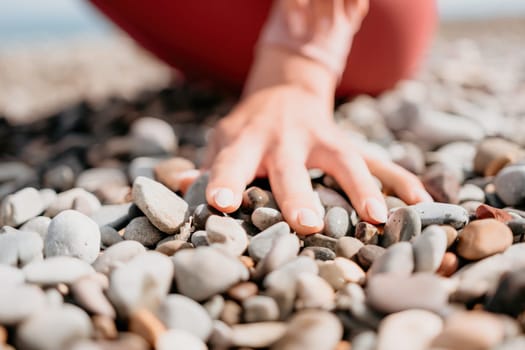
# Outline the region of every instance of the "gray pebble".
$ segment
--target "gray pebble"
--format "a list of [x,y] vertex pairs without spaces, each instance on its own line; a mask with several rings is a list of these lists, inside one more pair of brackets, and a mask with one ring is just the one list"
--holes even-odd
[[233,325],[231,338],[232,340],[232,345],[239,347],[258,348],[267,348],[273,344],[283,336],[287,328],[286,323],[282,322],[257,322],[259,323],[241,324]]
[[123,265],[135,257],[145,252],[146,250],[144,246],[138,242],[134,241],[123,241],[113,245],[107,249],[97,258],[93,264],[93,268],[98,272],[108,275],[115,269]]
[[130,218],[129,214],[132,203],[126,203],[122,204],[103,205],[95,212],[90,216],[99,226],[99,227],[108,226],[112,227],[118,230],[124,227],[129,222]]
[[252,224],[260,230],[263,231],[279,222],[282,222],[283,220],[282,214],[277,210],[273,208],[265,207],[258,207],[252,212],[251,216],[251,220]]
[[215,215],[219,215],[220,213],[219,211],[203,202],[202,204],[197,205],[194,210],[192,215],[193,219],[193,224],[196,230],[204,230],[206,223],[207,220],[210,216]]
[[312,258],[312,259],[324,261],[334,260],[336,257],[336,255],[334,251],[328,248],[322,247],[313,246],[311,247],[307,247],[302,250],[301,255],[308,256]]
[[124,186],[128,186],[128,180],[126,174],[122,170],[115,168],[90,168],[80,173],[76,180],[75,187],[82,188],[90,192],[96,192],[99,188],[103,186],[110,185],[117,187]]
[[[289,225],[285,222],[279,222],[269,227],[263,231],[253,237],[250,241],[248,248],[248,253],[256,262],[262,259],[267,255],[270,250],[275,239],[279,237],[284,236],[290,234],[290,229]],[[254,213],[258,210],[264,208],[257,208]]]
[[467,224],[469,220],[468,212],[462,207],[454,204],[438,203],[421,203],[411,206],[409,206],[417,211],[421,219],[421,223],[423,227],[435,224],[438,225],[450,225],[457,229],[461,228]]
[[374,245],[368,244],[370,245],[365,245],[358,251],[357,255],[357,259],[359,263],[364,269],[368,269],[375,261],[385,253],[386,249],[380,246]]
[[161,302],[167,295],[171,287],[173,276],[173,265],[168,257],[160,253],[153,251],[148,251],[134,257],[124,265],[115,269],[111,274],[110,279],[110,284],[107,295],[121,317],[127,317],[133,312],[141,308],[146,308],[152,311],[157,310]]
[[176,294],[170,294],[163,301],[157,313],[160,320],[165,324],[168,329],[181,329],[189,332],[205,342],[208,339],[212,331],[212,320],[208,313],[200,304],[185,296]]
[[198,247],[195,249],[186,249],[178,251],[171,259],[175,268],[175,278],[179,292],[197,301],[202,301],[218,293],[222,293],[238,282],[243,281],[248,279],[248,271],[239,260],[220,251],[211,247]]
[[16,333],[16,343],[19,348],[30,350],[48,350],[65,349],[75,341],[88,338],[92,335],[92,326],[89,317],[81,308],[68,304],[61,307],[43,310],[33,315],[19,326]]
[[100,226],[101,239],[101,243],[102,247],[106,248],[123,241],[124,239],[118,232],[117,230],[110,226],[102,226],[101,228]]
[[0,206],[0,226],[6,225],[15,227],[20,225],[32,218],[36,217],[43,212],[45,208],[39,192],[34,188],[29,187],[21,190],[4,198]]
[[55,285],[61,283],[70,284],[81,277],[95,273],[93,267],[85,261],[73,257],[65,256],[57,256],[55,257],[46,258],[45,260],[33,262],[24,267],[23,271],[26,277],[26,282],[41,285]]
[[128,175],[132,183],[137,177],[142,176],[152,179],[155,179],[154,169],[156,165],[165,160],[165,158],[142,157],[138,157],[133,159],[129,164],[128,169]]
[[22,231],[30,231],[38,233],[41,237],[44,240],[48,230],[49,224],[51,223],[51,219],[48,217],[43,216],[39,216],[34,218],[33,218],[28,221],[20,227],[21,232]]
[[273,298],[266,296],[259,295],[255,295],[244,300],[243,303],[244,317],[243,317],[246,322],[253,322],[274,321],[279,319],[279,310],[278,306],[276,302]]
[[273,241],[270,249],[264,258],[256,267],[255,275],[257,278],[270,272],[275,270],[295,258],[299,252],[300,246],[299,240],[296,235],[292,234],[280,236]]
[[179,329],[172,329],[167,331],[160,335],[155,344],[155,350],[189,349],[187,350],[207,350],[207,346],[202,340],[190,333],[186,331]]
[[345,236],[351,228],[349,214],[344,208],[335,206],[328,209],[324,218],[324,229],[323,233],[328,236],[334,238],[339,238]]
[[327,248],[335,252],[338,240],[334,238],[321,234],[313,234],[307,236],[303,238],[305,248],[306,247],[322,247]]
[[211,215],[206,222],[207,241],[211,244],[218,244],[222,246],[234,256],[238,256],[242,255],[248,246],[248,237],[243,227],[233,218],[223,216]]
[[376,274],[388,273],[389,274],[410,275],[414,269],[414,262],[412,246],[409,242],[398,242],[389,247],[381,256],[374,260],[368,272],[369,277]]
[[359,251],[363,246],[363,244],[360,240],[353,237],[346,236],[337,240],[336,249],[336,255],[342,257],[346,258],[351,259],[356,256]]
[[[43,250],[44,242],[38,233],[29,231],[21,231],[5,226],[4,226],[0,232],[0,264],[5,264],[15,266],[24,266],[34,261],[42,260],[43,256]],[[1,233],[3,231],[6,233]]]
[[191,236],[191,242],[195,247],[204,246],[208,246],[209,244],[208,239],[207,232],[203,230],[198,230],[200,231],[195,231]]
[[521,203],[525,198],[525,165],[515,165],[511,166],[508,166],[502,169],[496,176],[494,180],[495,189],[498,196],[506,205],[513,206]]
[[166,236],[161,231],[151,224],[147,217],[143,216],[132,219],[125,229],[123,237],[126,240],[133,240],[138,242],[147,247],[153,247],[161,240]]
[[459,203],[470,201],[484,202],[485,200],[485,194],[483,190],[479,187],[475,185],[471,184],[466,184],[461,187],[461,188],[458,195],[459,199]]
[[206,196],[205,192],[208,184],[209,177],[209,173],[204,173],[196,179],[188,189],[184,195],[184,201],[192,208],[204,203],[207,203]]
[[141,117],[133,122],[130,128],[130,134],[135,138],[151,142],[153,144],[157,145],[162,149],[169,154],[176,151],[178,144],[178,140],[173,128],[169,123],[161,119],[152,117]]
[[443,228],[436,225],[431,225],[424,229],[421,235],[417,237],[413,242],[413,249],[415,265],[415,272],[435,272],[439,267],[442,261],[447,248],[447,235]]
[[137,177],[133,183],[132,191],[133,201],[148,218],[153,225],[163,232],[170,234],[177,232],[180,227],[184,222],[188,214],[188,204],[176,194],[160,183],[145,177]]
[[386,248],[400,241],[409,241],[421,233],[421,221],[420,217],[416,211],[410,207],[399,208],[389,215],[388,219],[384,227],[384,232],[381,238],[381,245]]
[[30,285],[19,285],[5,286],[0,291],[0,324],[8,326],[16,325],[21,322],[44,307],[46,301],[44,292],[39,287]]
[[[72,209],[77,209],[84,214],[89,216],[98,211],[101,206],[100,202],[96,196],[86,190],[79,188],[74,188],[58,194],[56,198],[48,207],[45,212],[45,216],[52,217],[65,210]],[[79,202],[82,203],[82,208],[76,208]]]
[[72,210],[66,210],[54,217],[49,226],[44,245],[44,253],[46,257],[57,256],[71,256],[84,260],[89,263],[93,263],[97,257],[100,249],[101,235],[98,225],[91,219],[87,216],[79,212]]

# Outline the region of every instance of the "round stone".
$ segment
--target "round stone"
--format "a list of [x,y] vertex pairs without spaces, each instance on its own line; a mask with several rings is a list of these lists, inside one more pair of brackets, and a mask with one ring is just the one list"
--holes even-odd
[[479,187],[473,184],[466,184],[461,187],[458,196],[459,203],[461,203],[469,201],[473,201],[484,202],[485,198],[485,194],[483,190]]
[[39,192],[34,188],[29,187],[21,190],[4,198],[0,206],[0,226],[6,225],[15,227],[20,225],[32,218],[36,217],[43,212],[45,208]]
[[[289,225],[285,222],[278,222],[256,235],[252,237],[249,243],[248,250],[249,255],[256,261],[263,259],[267,255],[271,248],[273,243],[278,237],[284,236],[290,234],[290,230]],[[260,209],[266,209],[264,208],[259,208],[254,211],[255,212]]]
[[415,272],[435,272],[441,264],[442,260],[447,248],[447,236],[445,231],[440,227],[436,225],[426,227],[420,236],[416,237],[413,243],[413,249],[415,265]]
[[31,315],[40,311],[45,305],[46,301],[44,292],[38,287],[30,285],[16,285],[14,286],[7,286],[0,289],[0,324],[7,326],[12,326],[17,324],[29,317]]
[[251,217],[251,221],[253,225],[262,231],[278,223],[284,221],[281,212],[276,209],[267,207],[258,207],[252,212]]
[[457,253],[463,258],[471,260],[478,260],[504,251],[512,245],[513,239],[512,233],[508,226],[494,219],[483,219],[474,221],[470,223],[464,228],[459,236],[459,241],[457,247]]
[[329,209],[326,213],[324,220],[324,229],[323,233],[328,236],[334,238],[339,238],[345,236],[351,227],[350,224],[349,214],[344,208],[335,206]]
[[76,182],[75,187],[82,188],[92,193],[97,191],[101,187],[110,184],[115,187],[128,186],[128,180],[126,174],[122,170],[115,168],[92,168],[83,171],[77,178]]
[[300,247],[299,240],[296,235],[288,234],[279,237],[273,241],[272,246],[264,258],[257,266],[255,275],[258,277],[273,271],[294,259],[298,254]]
[[253,186],[247,189],[243,192],[242,208],[249,212],[251,212],[260,207],[267,206],[271,201],[271,197],[270,199],[269,193],[258,187]]
[[123,241],[113,245],[104,251],[96,260],[93,264],[94,269],[98,272],[108,275],[116,268],[124,264],[133,258],[145,252],[146,250],[144,246],[138,242],[134,241]]
[[[91,215],[100,209],[101,204],[97,197],[91,193],[81,188],[74,188],[67,191],[59,193],[56,198],[47,208],[45,212],[45,216],[52,217],[63,211],[70,209],[76,209],[87,215]],[[76,208],[81,204],[82,204],[82,208]]]
[[192,208],[193,208],[201,204],[207,203],[206,196],[206,189],[208,184],[209,176],[208,172],[204,172],[191,184],[187,190],[184,195],[184,201]]
[[400,241],[408,241],[417,236],[421,233],[421,221],[420,217],[416,211],[410,207],[404,207],[396,210],[389,216],[384,228],[384,232],[381,238],[381,245],[384,247],[388,247]]
[[130,133],[133,137],[151,142],[151,143],[159,146],[168,153],[174,152],[178,145],[178,141],[174,131],[170,124],[163,120],[158,118],[148,117],[143,117],[134,121],[130,128]]
[[346,258],[351,259],[358,254],[360,250],[364,245],[359,239],[352,237],[346,236],[338,239],[336,245],[335,251],[337,256]]
[[161,240],[166,236],[161,231],[151,224],[148,218],[144,216],[132,219],[125,229],[123,237],[126,240],[131,240],[136,241],[147,247],[153,247]]
[[414,262],[412,245],[408,242],[398,242],[391,246],[380,256],[374,260],[368,272],[368,276],[385,273],[391,274],[410,275],[414,268]]
[[47,217],[43,216],[40,216],[33,218],[28,221],[23,225],[20,228],[21,231],[30,231],[38,233],[41,237],[44,240],[48,230],[49,224],[51,223],[51,219]]
[[244,319],[247,322],[253,322],[274,321],[279,318],[279,310],[278,306],[276,302],[272,297],[256,295],[248,298],[243,301]]
[[170,234],[176,233],[184,222],[188,214],[188,204],[181,198],[162,184],[148,178],[138,176],[133,183],[132,192],[133,201],[148,218],[151,223],[161,231]]
[[61,283],[70,284],[82,277],[88,275],[95,273],[93,267],[83,260],[72,257],[64,256],[58,256],[45,259],[45,260],[33,262],[24,267],[23,271],[26,277],[26,282],[41,285],[56,285]]
[[200,304],[189,298],[182,295],[174,294],[170,294],[163,301],[157,313],[160,320],[165,324],[168,329],[178,329],[186,331],[192,334],[205,342],[209,337],[212,331],[212,320],[208,313]]
[[361,268],[361,267],[354,262],[348,259],[340,257],[336,257],[333,261],[326,261],[319,264],[319,275],[329,283],[336,290],[343,288],[348,283],[355,283],[362,284],[365,280],[365,272]]
[[468,212],[462,207],[457,205],[452,204],[431,202],[433,203],[425,202],[410,206],[417,211],[420,217],[422,226],[425,227],[433,224],[442,225],[449,225],[457,229],[462,228],[469,220]]
[[512,166],[508,166],[502,169],[497,175],[494,180],[495,189],[498,196],[507,206],[514,206],[521,203],[525,198],[525,165],[514,165]]
[[160,350],[186,349],[197,350],[207,350],[207,346],[202,340],[190,333],[184,330],[178,329],[171,329],[161,335],[155,344],[155,349]]
[[362,267],[366,270],[370,268],[374,262],[376,260],[384,254],[386,250],[385,248],[375,245],[368,244],[370,245],[365,245],[358,251],[357,255],[357,259],[361,267]]
[[260,348],[266,348],[270,346],[280,339],[286,331],[287,327],[284,322],[259,322],[257,323],[232,325],[232,333],[231,337],[232,345],[239,347]]
[[328,282],[322,278],[316,275],[307,273],[303,273],[298,275],[296,282],[297,294],[296,309],[320,309],[331,310],[335,305],[335,296],[334,291]]
[[242,226],[233,218],[223,216],[211,215],[206,222],[206,226],[207,240],[209,244],[218,244],[222,246],[233,255],[238,256],[242,255],[248,246],[248,237],[246,232]]
[[44,253],[46,257],[57,256],[70,256],[79,258],[89,263],[93,263],[97,257],[100,250],[101,235],[98,225],[91,219],[82,213],[72,210],[66,210],[57,215],[50,223],[44,244]]
[[230,288],[227,293],[229,297],[237,301],[242,302],[246,299],[257,294],[259,290],[257,284],[250,282],[242,282]]

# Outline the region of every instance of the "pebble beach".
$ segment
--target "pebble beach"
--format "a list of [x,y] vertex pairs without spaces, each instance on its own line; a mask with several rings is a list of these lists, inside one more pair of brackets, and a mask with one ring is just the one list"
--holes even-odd
[[176,175],[200,167],[210,129],[233,107],[237,96],[205,83],[189,82],[120,36],[65,47],[50,45],[0,53],[0,349],[40,350],[255,349],[288,350],[512,350],[525,349],[525,50],[525,20],[448,23],[441,27],[421,73],[377,97],[357,96],[339,103],[333,115],[339,125],[363,150],[396,163],[418,175],[435,202],[407,205],[378,181],[390,211],[384,226],[362,222],[334,178],[314,168],[309,173],[324,219],[324,231],[307,236],[297,235],[284,220],[266,179],[258,179],[244,192],[242,207],[228,216],[207,205],[204,193],[208,179],[206,172],[190,185]]

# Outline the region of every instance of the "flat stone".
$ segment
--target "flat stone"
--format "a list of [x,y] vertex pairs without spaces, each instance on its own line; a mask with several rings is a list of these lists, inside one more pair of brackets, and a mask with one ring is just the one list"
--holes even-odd
[[177,252],[182,249],[185,249],[194,248],[193,244],[190,243],[185,241],[179,240],[173,240],[160,244],[159,243],[155,249],[155,250],[165,255],[170,256],[174,255]]
[[316,275],[308,273],[302,273],[297,276],[296,284],[297,294],[296,309],[321,309],[330,310],[334,308],[335,304],[335,294],[333,289],[329,283],[324,279]]
[[368,244],[363,246],[359,250],[357,254],[357,259],[361,267],[362,267],[366,270],[370,268],[376,259],[380,257],[385,253],[386,249],[380,246]]
[[359,240],[364,244],[378,244],[379,240],[379,235],[377,227],[373,225],[363,221],[357,224],[355,230],[355,237]]
[[214,295],[225,291],[238,282],[248,279],[248,271],[239,260],[211,247],[198,247],[195,249],[187,249],[179,251],[171,258],[175,268],[175,277],[179,292],[197,301],[202,301]]
[[29,231],[20,231],[5,225],[0,231],[0,264],[4,264],[14,266],[24,266],[34,261],[42,260],[43,256],[43,248],[44,244],[42,239],[38,233]]
[[128,180],[126,174],[121,170],[117,168],[92,168],[82,171],[84,172],[80,173],[76,180],[75,187],[82,188],[90,192],[96,192],[100,187],[109,183],[114,186],[128,186]]
[[437,203],[421,203],[411,206],[410,207],[416,210],[419,214],[421,219],[421,223],[423,227],[435,224],[440,225],[449,225],[457,229],[461,228],[468,223],[469,219],[468,212],[460,206],[452,204],[441,203]]
[[126,240],[133,240],[138,242],[147,247],[153,247],[161,240],[166,236],[159,229],[152,225],[147,217],[143,216],[132,219],[125,229],[123,237]]
[[471,260],[478,260],[504,251],[513,244],[513,236],[511,230],[504,224],[494,219],[483,219],[474,221],[470,223],[464,228],[459,236],[459,241],[457,247],[457,253],[463,258]]
[[132,191],[133,201],[149,219],[151,223],[161,231],[170,234],[177,232],[180,227],[184,222],[188,214],[188,204],[182,199],[163,185],[153,180],[143,177],[138,177],[133,184]]
[[131,203],[126,203],[124,204],[104,205],[100,207],[97,211],[90,216],[100,227],[109,226],[118,230],[123,229],[130,220],[129,212],[132,205]]
[[324,229],[323,233],[327,236],[334,238],[339,238],[344,236],[348,233],[351,228],[350,220],[348,212],[344,208],[335,206],[328,209],[324,218]]
[[51,219],[47,217],[43,216],[38,216],[29,220],[19,228],[22,231],[30,231],[38,233],[42,239],[43,240],[44,240],[48,230],[49,224],[51,223]]
[[368,276],[385,273],[392,274],[396,274],[406,276],[411,274],[414,268],[414,262],[412,246],[409,242],[398,242],[391,246],[380,256],[374,260],[368,272]]
[[373,276],[368,279],[366,291],[367,297],[367,303],[376,310],[383,313],[393,313],[411,309],[421,309],[436,312],[442,311],[446,306],[448,302],[448,290],[440,278],[428,273],[417,273],[412,276],[407,276],[392,274],[382,274]]
[[259,323],[244,324],[240,324],[232,326],[232,345],[239,347],[262,348],[266,348],[272,345],[284,335],[287,328],[286,323],[282,322],[257,322]]
[[[45,212],[45,216],[52,217],[65,210],[72,209],[76,209],[89,216],[99,210],[101,206],[100,202],[96,196],[89,192],[81,188],[74,188],[67,191],[59,193],[56,198],[47,208]],[[78,208],[78,203],[82,203],[82,208]]]
[[193,182],[184,195],[184,201],[188,204],[191,209],[201,204],[207,203],[206,196],[206,189],[208,184],[209,178],[209,173],[203,173]]
[[195,169],[195,165],[190,161],[184,158],[178,157],[174,157],[160,162],[155,165],[153,170],[155,179],[173,191],[177,191],[181,190],[181,183],[178,177],[182,172]]
[[469,201],[473,201],[484,202],[485,198],[485,194],[483,190],[479,187],[473,184],[465,184],[460,188],[458,196],[458,202],[461,203]]
[[207,347],[205,343],[197,337],[190,333],[186,331],[179,329],[171,329],[166,332],[160,336],[155,345],[155,349],[160,350],[186,349],[197,350],[207,350]]
[[440,266],[447,248],[447,236],[445,231],[440,227],[436,225],[431,225],[424,229],[421,235],[415,238],[413,245],[414,260],[415,272],[435,272]]
[[307,247],[303,249],[300,255],[302,255],[310,257],[315,260],[326,261],[333,260],[337,257],[334,251],[330,249],[325,247],[311,246],[312,247]]
[[138,242],[134,241],[123,241],[114,245],[113,245],[107,249],[97,258],[93,264],[94,269],[98,272],[108,275],[115,269],[123,265],[135,257],[145,252],[146,250],[144,246]]
[[348,283],[355,283],[362,284],[365,280],[365,273],[358,264],[346,258],[338,257],[333,260],[319,263],[319,275],[324,279],[336,290],[343,288]]
[[498,196],[507,206],[514,206],[520,204],[525,198],[525,165],[512,165],[504,168],[497,174],[494,180],[495,189]]
[[33,262],[24,267],[23,271],[26,277],[26,282],[41,285],[56,285],[60,283],[69,284],[84,276],[96,273],[93,267],[83,260],[77,258],[66,256],[57,256],[45,259],[45,260]]
[[230,217],[219,216],[217,215],[211,215],[206,222],[206,227],[207,239],[210,244],[217,244],[221,245],[234,256],[238,256],[242,255],[248,246],[248,237],[246,232],[241,225],[238,224],[236,220]]
[[157,312],[159,319],[165,324],[168,329],[178,329],[186,331],[192,334],[203,341],[206,341],[209,337],[212,331],[212,320],[208,313],[200,304],[189,298],[182,295],[174,294],[170,294],[165,298]]
[[157,310],[161,302],[168,293],[171,287],[173,276],[173,265],[169,258],[162,254],[154,251],[148,251],[134,257],[124,265],[115,269],[111,274],[110,279],[110,285],[107,294],[110,300],[115,307],[120,316],[127,317],[137,310],[143,308],[153,311]]
[[321,234],[313,234],[307,236],[303,238],[305,248],[306,247],[320,247],[327,248],[335,252],[336,251],[336,247],[338,240],[334,238]]
[[476,219],[488,219],[490,218],[495,219],[501,222],[506,223],[514,219],[514,217],[509,213],[507,211],[484,204],[480,204],[476,209]]
[[359,251],[364,245],[359,239],[352,237],[346,236],[338,239],[336,245],[335,251],[337,256],[346,258],[351,259],[357,255]]
[[486,304],[486,310],[496,313],[504,313],[516,318],[517,316],[525,310],[525,270],[523,267],[522,269],[511,271],[503,276],[494,294],[489,299]]
[[400,349],[411,350],[427,349],[433,340],[442,330],[443,326],[443,322],[441,318],[435,314],[431,312],[423,310],[407,310],[392,314],[384,318],[380,325],[378,332],[378,337],[377,350],[387,350],[392,349],[392,343]]
[[464,311],[455,313],[450,316],[446,319],[444,329],[433,341],[431,346],[435,348],[460,349],[490,349],[500,343],[501,343],[504,337],[504,327],[503,323],[499,317],[493,314],[482,311]]
[[274,350],[307,350],[330,349],[334,349],[343,335],[343,328],[336,316],[326,311],[316,310],[306,310],[297,312],[289,321],[289,325],[283,337],[269,349]]
[[243,301],[242,304],[244,312],[243,317],[246,322],[254,322],[275,321],[279,319],[279,310],[278,306],[276,302],[273,298],[266,296],[259,295],[255,295],[248,298]]
[[[269,252],[275,239],[282,236],[289,235],[290,233],[290,229],[289,225],[285,222],[279,222],[269,227],[255,236],[253,236],[249,243],[248,250],[249,255],[256,261],[263,259]],[[255,212],[260,209],[266,209],[264,208],[260,208],[253,211]]]
[[283,217],[280,211],[273,208],[265,207],[258,207],[252,212],[251,216],[251,220],[252,224],[260,230],[263,231],[272,226],[278,223],[283,221]]
[[32,315],[33,314],[38,312],[46,305],[45,293],[38,287],[30,285],[12,285],[10,286],[6,286],[0,289],[0,324],[7,326],[11,326],[16,325]]
[[27,187],[13,194],[6,196],[2,201],[0,207],[0,226],[6,225],[15,227],[20,225],[32,218],[33,218],[41,214],[45,208],[39,192],[35,188]]
[[92,327],[89,316],[81,309],[69,304],[56,308],[49,308],[34,314],[23,322],[17,329],[15,342],[19,348],[24,349],[54,350],[66,348],[75,341],[89,338],[92,333]]
[[386,248],[400,241],[408,241],[420,234],[421,230],[421,219],[417,212],[412,207],[404,207],[396,210],[390,215],[384,227],[384,231],[380,240],[382,246]]

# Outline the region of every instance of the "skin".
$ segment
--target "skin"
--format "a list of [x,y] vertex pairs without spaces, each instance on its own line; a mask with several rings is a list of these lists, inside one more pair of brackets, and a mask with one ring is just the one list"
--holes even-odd
[[241,100],[231,113],[219,122],[211,138],[203,170],[210,170],[210,179],[206,193],[208,203],[223,212],[230,213],[240,208],[243,190],[256,177],[268,177],[273,193],[286,220],[298,234],[304,235],[319,232],[323,227],[323,220],[315,205],[314,194],[307,169],[320,168],[335,178],[348,196],[357,212],[363,220],[376,224],[386,222],[387,210],[383,196],[371,175],[375,176],[387,187],[393,189],[398,196],[409,204],[432,200],[417,177],[397,165],[374,158],[361,151],[352,142],[335,124],[333,118],[333,98],[337,82],[335,74],[321,64],[278,47],[263,47],[254,63]]

